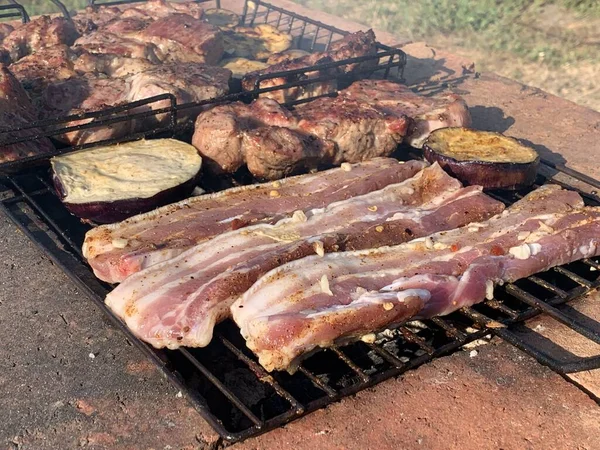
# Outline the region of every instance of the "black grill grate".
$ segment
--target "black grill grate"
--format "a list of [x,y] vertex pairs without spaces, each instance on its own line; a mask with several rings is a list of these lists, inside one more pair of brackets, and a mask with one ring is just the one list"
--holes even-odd
[[[576,318],[561,310],[560,306],[600,286],[600,269],[600,263],[596,258],[578,261],[496,289],[494,299],[445,317],[405,324],[396,329],[377,334],[377,340],[373,343],[359,341],[319,351],[304,361],[294,375],[266,372],[246,347],[237,327],[229,320],[217,326],[212,343],[204,349],[155,350],[137,339],[104,305],[103,298],[111,287],[96,279],[82,257],[80,249],[87,227],[67,212],[53,193],[46,169],[41,168],[0,179],[0,207],[28,237],[42,248],[52,259],[108,316],[179,388],[226,441],[233,442],[267,431],[349,395],[458,349],[465,344],[490,334],[496,335],[527,352],[559,373],[566,374],[600,367],[600,357],[590,357],[564,363],[532,346],[509,327],[544,312],[594,342],[600,343],[599,328],[588,325],[590,319]],[[527,192],[515,195],[492,193],[509,205]],[[589,205],[600,205],[600,199],[588,193],[586,200]],[[540,177],[538,183],[553,182]]]
[[8,4],[0,5],[0,19],[19,18],[21,19],[22,23],[26,23],[30,21],[30,18],[25,8],[15,0],[9,0]]
[[[66,133],[84,130],[98,130],[111,125],[127,123],[150,117],[161,118],[161,127],[128,134],[120,134],[115,137],[81,145],[67,146],[56,141],[57,152],[41,154],[10,163],[0,164],[0,173],[14,173],[41,163],[56,155],[103,144],[105,145],[149,137],[156,137],[165,133],[185,135],[189,130],[190,121],[183,123],[177,121],[178,113],[187,113],[200,107],[231,101],[249,102],[263,93],[303,86],[323,81],[336,80],[339,88],[343,88],[356,79],[369,75],[374,70],[373,77],[401,79],[406,62],[406,55],[403,51],[377,43],[377,53],[372,55],[259,76],[252,91],[236,92],[213,99],[194,103],[178,104],[173,94],[165,94],[97,111],[38,121],[25,126],[9,128],[0,130],[0,146],[49,137],[55,138]],[[261,1],[246,0],[241,12],[241,24],[250,25],[261,22],[269,23],[289,32],[295,36],[297,48],[312,51],[325,51],[332,43],[349,33]],[[373,69],[358,70],[351,75],[333,73],[313,78],[306,77],[307,73],[334,68],[343,68],[348,65],[368,61],[377,61],[377,66]],[[95,7],[143,2],[147,0],[128,0],[102,1],[90,0],[90,4]],[[261,87],[262,81],[283,77],[292,81],[282,85],[270,87]],[[28,21],[29,17],[23,6],[16,4],[4,6],[23,12],[23,22]],[[69,12],[59,0],[51,0],[67,17]],[[214,0],[195,0],[213,7]],[[290,106],[309,100],[301,100],[285,105]],[[90,119],[87,123],[80,124],[75,121]]]

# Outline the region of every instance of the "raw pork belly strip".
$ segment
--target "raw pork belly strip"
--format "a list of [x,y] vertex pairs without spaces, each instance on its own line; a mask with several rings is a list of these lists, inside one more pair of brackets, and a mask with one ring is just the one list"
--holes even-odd
[[322,258],[312,256],[282,266],[266,274],[232,306],[232,314],[250,348],[259,356],[260,363],[268,370],[294,369],[300,356],[318,347],[327,347],[339,339],[356,337],[412,318],[446,314],[456,309],[482,300],[493,287],[492,283],[514,280],[553,266],[592,255],[600,250],[600,209],[584,208],[580,195],[554,186],[545,186],[532,193],[492,219],[447,232],[442,232],[398,246],[326,255]]
[[412,160],[402,165],[392,158],[380,158],[343,168],[290,178],[273,183],[259,184],[230,189],[214,194],[200,196],[169,205],[148,213],[132,217],[119,223],[97,227],[87,233],[83,247],[83,252],[97,277],[111,283],[120,282],[130,275],[152,265],[176,256],[192,246],[219,234],[261,221],[275,221],[294,211],[322,207],[330,203],[381,189],[386,186],[410,178],[426,166],[424,162]]
[[383,189],[305,212],[299,211],[275,224],[260,224],[222,234],[189,250],[174,258],[132,275],[107,296],[106,303],[128,326],[137,336],[156,347],[176,348],[180,346],[199,347],[206,345],[211,341],[214,324],[228,316],[231,304],[263,274],[279,265],[316,253],[322,255],[329,251],[349,250],[402,242],[440,230],[460,226],[470,221],[488,217],[502,210],[505,206],[482,193],[479,187],[464,188],[435,163],[404,182],[388,186]]

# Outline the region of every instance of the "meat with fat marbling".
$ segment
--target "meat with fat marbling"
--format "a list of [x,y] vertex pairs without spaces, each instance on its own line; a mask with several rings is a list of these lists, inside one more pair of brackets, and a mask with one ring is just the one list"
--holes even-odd
[[[229,315],[229,306],[264,273],[280,265],[315,253],[323,255],[331,251],[350,250],[385,244],[396,244],[435,231],[453,228],[475,220],[484,219],[502,210],[504,205],[482,193],[479,187],[464,188],[436,164],[404,181],[364,195],[333,203],[325,207],[296,213],[291,217],[274,224],[260,224],[222,234],[208,241],[193,247],[176,257],[132,275],[107,296],[106,303],[128,326],[136,336],[158,348],[197,347],[209,345],[215,324]],[[458,213],[451,216],[447,215],[450,210]],[[403,231],[408,228],[412,230],[410,234]]]
[[[249,348],[259,356],[260,363],[268,370],[295,370],[298,358],[316,348],[330,346],[340,339],[356,337],[417,316],[426,308],[431,295],[423,288],[412,289],[409,283],[403,292],[381,291],[401,278],[435,275],[460,276],[479,257],[487,255],[505,255],[529,237],[533,239],[558,232],[554,227],[561,224],[568,228],[576,215],[585,214],[582,198],[575,192],[562,190],[557,186],[544,186],[525,197],[500,214],[485,222],[473,223],[461,228],[436,234],[396,246],[326,255],[322,258],[312,256],[286,264],[264,275],[232,307],[233,318],[239,326]],[[547,265],[556,263],[546,260]]]
[[259,184],[229,189],[218,193],[195,197],[131,218],[119,223],[97,227],[87,232],[83,248],[83,253],[97,276],[104,281],[120,282],[130,275],[181,253],[193,246],[222,233],[260,222],[274,222],[298,210],[305,210],[322,207],[331,202],[343,200],[377,190],[411,177],[427,165],[420,161],[412,161],[402,164],[391,158],[379,158],[363,163],[313,174],[289,178],[272,183]]

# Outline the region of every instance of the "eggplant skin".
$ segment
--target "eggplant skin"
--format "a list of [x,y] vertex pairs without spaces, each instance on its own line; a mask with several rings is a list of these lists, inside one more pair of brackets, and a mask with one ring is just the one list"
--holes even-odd
[[[181,200],[190,196],[197,184],[199,178],[199,174],[191,179],[177,186],[162,191],[151,197],[145,198],[132,198],[106,202],[73,203],[63,202],[63,203],[70,213],[82,219],[99,224],[104,224],[118,222],[126,219],[134,215],[144,213],[165,205]],[[65,197],[65,190],[59,178],[54,173],[53,181],[56,192],[62,201]]]
[[487,189],[518,190],[532,185],[535,181],[540,160],[538,156],[533,162],[527,163],[514,163],[479,161],[459,161],[449,156],[440,154],[426,145],[423,148],[425,158],[431,163],[438,162],[443,169],[449,174],[467,185],[479,185]]
[[[437,162],[448,173],[468,185],[479,185],[487,189],[518,190],[532,185],[535,181],[540,161],[539,155],[532,149],[522,144],[517,140],[499,133],[479,131],[458,127],[454,128],[445,128],[434,131],[423,145],[424,158],[431,163]],[[452,155],[461,155],[461,148],[470,148],[469,157],[456,158]],[[509,145],[513,153],[495,154],[496,149],[500,152],[503,145]],[[523,153],[532,156],[523,158]],[[454,140],[459,136],[459,141]],[[515,148],[518,153],[514,154]]]

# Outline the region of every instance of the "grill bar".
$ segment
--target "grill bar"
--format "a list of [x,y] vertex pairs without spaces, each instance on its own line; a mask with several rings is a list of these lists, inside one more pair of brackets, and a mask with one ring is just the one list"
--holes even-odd
[[[491,333],[522,349],[562,374],[599,367],[600,357],[581,358],[576,361],[558,361],[526,342],[509,327],[544,312],[562,319],[565,324],[598,342],[598,332],[569,317],[556,307],[579,296],[600,285],[594,271],[589,272],[590,277],[571,267],[554,270],[547,276],[542,274],[528,278],[531,283],[552,293],[552,298],[544,300],[514,285],[503,288],[512,301],[494,299],[445,317],[423,321],[418,328],[410,324],[401,327],[381,341],[337,346],[325,351],[319,351],[298,366],[298,374],[292,375],[266,372],[244,346],[243,342],[228,337],[226,324],[219,325],[215,331],[215,345],[225,350],[209,364],[204,362],[207,349],[155,350],[137,339],[104,305],[103,299],[111,287],[96,279],[82,257],[80,238],[85,229],[72,222],[65,222],[63,217],[43,202],[43,196],[52,194],[52,187],[43,168],[17,166],[20,174],[0,178],[0,207],[30,239],[43,249],[125,334],[186,396],[221,436],[229,442],[235,442],[279,426],[346,396],[456,350],[465,344]],[[283,27],[298,30],[300,40],[315,48],[321,45],[328,47],[337,35],[344,36],[347,32],[260,1],[256,1],[251,12],[247,1],[244,5],[243,24],[270,19]],[[264,394],[260,410],[239,391],[233,391],[220,378],[232,360],[270,394]],[[231,94],[222,98],[193,104],[179,105],[172,98],[170,107],[162,114],[170,114],[170,123],[164,127],[136,134],[133,138],[147,137],[162,133],[172,136],[177,130],[177,114],[198,106],[234,100],[249,100],[265,90],[242,94]],[[403,69],[406,55],[379,44],[380,69],[388,76],[394,67]],[[596,188],[600,183],[570,169],[553,166],[563,179],[540,179],[540,183],[552,182],[572,188],[568,181],[573,179]],[[113,116],[131,109],[131,105],[124,105],[107,112],[88,113],[85,117],[101,120],[117,119]],[[47,121],[44,126],[32,125],[29,129],[65,125],[65,118]],[[597,194],[592,190],[581,194],[592,204],[600,204]],[[519,197],[500,193],[491,193],[508,205]],[[313,80],[290,83],[269,90],[284,89],[309,83]],[[131,1],[97,2],[90,0],[92,6],[123,4]],[[600,263],[586,259],[585,267],[600,269]],[[232,405],[217,409],[213,407],[214,401]],[[244,418],[238,422],[231,421],[233,414]],[[562,279],[575,283],[576,287],[562,283]],[[75,148],[66,148],[56,153],[64,153]],[[53,129],[45,133],[65,131]]]
[[[9,0],[9,4],[5,5],[0,5],[0,18],[11,18],[20,17],[22,22],[23,23],[27,23],[31,20],[25,8],[15,0]],[[13,10],[13,12],[9,11]]]
[[523,302],[545,313],[556,320],[567,326],[578,333],[595,342],[600,344],[600,336],[597,331],[592,330],[574,319],[570,317],[562,312],[516,286],[512,284],[507,286],[506,290]]

